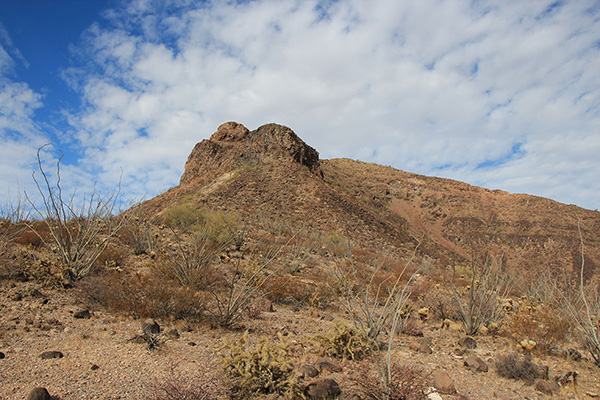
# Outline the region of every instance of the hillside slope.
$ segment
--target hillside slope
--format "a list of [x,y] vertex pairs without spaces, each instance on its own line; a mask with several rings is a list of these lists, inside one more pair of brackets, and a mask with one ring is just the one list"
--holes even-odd
[[600,229],[600,213],[538,197],[482,188],[451,180],[414,174],[379,165],[344,159],[319,160],[318,152],[306,144],[288,128],[277,124],[268,124],[251,131],[238,123],[230,122],[220,126],[210,139],[197,144],[190,155],[180,185],[146,203],[156,214],[168,206],[188,200],[201,207],[237,211],[249,226],[265,228],[266,222],[287,225],[294,230],[303,229],[324,234],[334,231],[341,232],[352,240],[353,245],[376,251],[383,250],[406,254],[419,244],[419,252],[436,260],[440,265],[470,262],[474,255],[500,254],[515,267],[525,271],[536,272],[550,268],[578,268],[581,260],[580,226],[585,248],[587,270],[594,270],[600,261],[600,244],[597,233]]

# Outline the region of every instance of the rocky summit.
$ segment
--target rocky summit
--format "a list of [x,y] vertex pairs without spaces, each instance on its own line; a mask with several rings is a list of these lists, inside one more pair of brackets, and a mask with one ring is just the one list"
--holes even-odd
[[244,125],[234,122],[228,122],[221,125],[215,133],[207,140],[203,140],[194,147],[185,165],[185,171],[181,178],[181,184],[186,184],[203,175],[227,172],[242,167],[254,167],[260,163],[276,161],[283,162],[294,162],[306,167],[314,173],[320,174],[319,154],[316,150],[305,143],[288,127],[272,123],[264,125],[251,132]]

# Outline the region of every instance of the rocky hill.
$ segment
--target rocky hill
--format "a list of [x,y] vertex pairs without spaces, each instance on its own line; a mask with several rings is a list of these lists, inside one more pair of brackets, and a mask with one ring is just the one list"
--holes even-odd
[[482,188],[451,180],[413,174],[388,167],[346,159],[320,160],[317,151],[305,143],[289,128],[275,124],[264,125],[253,131],[234,121],[220,126],[210,138],[197,144],[189,156],[180,185],[148,202],[147,206],[157,213],[166,207],[186,200],[205,207],[239,212],[247,223],[256,227],[266,220],[275,220],[295,228],[323,233],[338,231],[349,237],[355,246],[371,249],[407,253],[419,245],[419,252],[443,264],[470,263],[475,255],[491,253],[502,256],[509,264],[525,273],[545,271],[549,268],[577,269],[581,261],[580,229],[584,243],[587,269],[593,271],[600,261],[600,244],[597,233],[600,229],[600,213],[538,197]]

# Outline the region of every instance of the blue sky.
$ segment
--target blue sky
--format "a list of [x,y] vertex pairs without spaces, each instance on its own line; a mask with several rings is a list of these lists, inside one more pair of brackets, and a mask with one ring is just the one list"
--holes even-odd
[[23,190],[34,194],[31,175],[36,166],[36,150],[45,143],[53,143],[41,153],[49,172],[61,148],[65,154],[61,168],[64,187],[83,193],[95,184],[112,191],[121,178],[126,199],[149,198],[177,184],[187,157],[194,144],[210,136],[222,122],[234,120],[252,129],[272,121],[289,126],[324,158],[345,157],[388,165],[407,171],[450,178],[489,188],[542,196],[592,209],[600,208],[600,1],[399,1],[395,0],[198,2],[194,1],[0,0],[0,182],[2,200]]

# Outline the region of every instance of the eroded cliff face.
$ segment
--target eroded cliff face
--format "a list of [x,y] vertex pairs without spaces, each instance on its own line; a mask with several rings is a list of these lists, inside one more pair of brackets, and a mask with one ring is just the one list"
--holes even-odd
[[264,125],[253,131],[249,131],[244,125],[234,122],[228,122],[221,125],[215,133],[208,140],[204,140],[196,145],[187,160],[184,173],[179,183],[186,184],[206,174],[222,173],[247,166],[253,167],[262,162],[271,162],[275,161],[297,163],[306,167],[312,172],[319,175],[321,171],[318,152],[300,139],[290,128],[273,123]]

